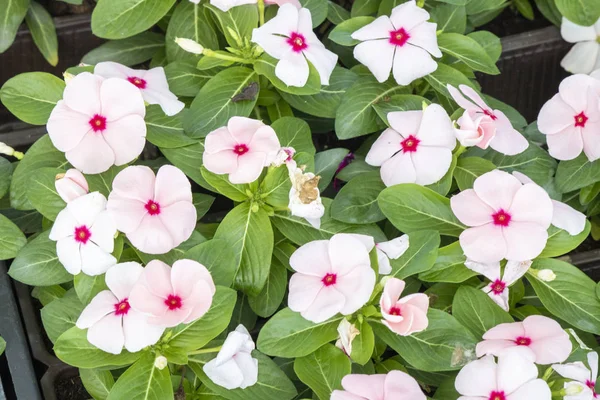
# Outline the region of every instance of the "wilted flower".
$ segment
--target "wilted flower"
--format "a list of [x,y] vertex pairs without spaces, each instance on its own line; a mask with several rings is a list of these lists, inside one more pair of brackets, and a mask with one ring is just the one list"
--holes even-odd
[[352,352],[352,343],[355,337],[359,335],[360,331],[356,327],[355,325],[351,323],[345,318],[339,324],[337,329],[339,337],[335,345],[339,348],[343,350],[346,355],[350,357]]
[[295,161],[292,160],[288,165],[289,175],[292,186],[289,193],[289,202],[288,207],[292,215],[306,219],[316,229],[320,229],[320,220],[323,216],[325,212],[325,208],[322,202],[318,185],[320,178],[321,177],[309,172],[304,172],[302,168],[298,168]]

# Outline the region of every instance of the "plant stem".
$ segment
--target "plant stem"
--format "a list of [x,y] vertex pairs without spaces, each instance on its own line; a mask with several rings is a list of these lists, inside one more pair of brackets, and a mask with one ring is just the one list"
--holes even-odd
[[265,21],[265,7],[264,0],[258,0],[259,19],[259,22],[260,26],[264,25]]
[[218,346],[218,347],[209,348],[201,349],[188,353],[188,355],[195,355],[202,354],[213,353],[217,352],[221,350],[222,346]]
[[219,59],[240,63],[249,64],[253,62],[250,60],[234,56],[220,53],[209,49],[204,49],[202,53],[202,55]]

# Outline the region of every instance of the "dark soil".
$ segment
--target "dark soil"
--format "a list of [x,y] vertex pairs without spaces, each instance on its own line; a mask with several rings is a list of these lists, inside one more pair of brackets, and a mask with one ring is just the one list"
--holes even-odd
[[44,0],[40,1],[48,10],[52,16],[56,16],[73,15],[89,13],[92,11],[96,3],[96,0],[83,0],[82,5],[77,5],[66,3],[62,1],[56,0]]
[[55,391],[57,399],[64,400],[88,400],[90,396],[85,389],[79,376],[74,376],[76,377],[62,378],[55,382]]
[[545,18],[534,5],[535,17],[533,21],[527,19],[515,10],[509,7],[506,8],[500,15],[490,22],[482,26],[477,28],[477,30],[487,30],[500,37],[518,34],[546,27],[553,24]]

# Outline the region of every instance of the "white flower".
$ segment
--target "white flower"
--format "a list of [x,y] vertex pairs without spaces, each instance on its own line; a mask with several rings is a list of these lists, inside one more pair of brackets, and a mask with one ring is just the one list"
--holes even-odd
[[289,193],[289,202],[288,206],[292,215],[304,218],[316,229],[320,229],[320,219],[324,216],[325,209],[321,199],[320,192],[318,188],[320,177],[310,172],[304,173],[303,169],[297,167],[296,161],[291,160],[287,165],[292,186]]
[[155,360],[154,365],[154,367],[160,370],[163,370],[168,365],[168,361],[166,357],[162,356],[158,356]]
[[362,42],[354,48],[354,57],[368,68],[379,82],[383,82],[387,80],[392,70],[394,78],[399,85],[408,85],[415,80],[434,72],[437,68],[437,64],[430,55],[441,58],[442,54],[437,46],[436,23],[425,22],[430,18],[429,13],[416,5],[415,1],[411,0],[392,9],[391,17],[381,16],[371,23],[352,33],[351,37]]
[[115,224],[111,216],[106,210],[107,199],[97,191],[78,198],[68,203],[66,207],[58,215],[51,230],[49,238],[57,242],[56,249],[58,258],[68,272],[75,275],[82,271],[86,274],[92,276],[103,274],[112,266],[116,264],[116,259],[111,254],[114,249],[114,237],[117,232]]
[[555,364],[551,366],[558,374],[565,378],[574,380],[564,384],[564,388],[567,394],[563,400],[592,400],[597,398],[597,394],[595,390],[596,379],[598,375],[598,354],[595,352],[589,352],[587,358],[589,369],[580,361],[572,363],[560,364]]
[[600,68],[600,42],[597,41],[600,36],[600,19],[593,26],[580,26],[570,21],[563,17],[561,28],[561,34],[564,40],[571,43],[576,43],[562,60],[560,65],[566,70],[574,74],[582,73],[589,74],[596,69]]
[[200,55],[204,52],[204,47],[200,44],[193,40],[185,38],[181,38],[177,37],[175,39],[176,44],[178,44],[182,49],[186,51],[195,54]]
[[24,153],[16,151],[11,147],[2,142],[0,142],[0,154],[4,154],[9,156],[13,156],[18,159],[22,159]]
[[[216,7],[222,11],[226,12],[230,9],[237,6],[249,4],[256,4],[258,0],[210,0],[210,4]],[[189,0],[197,4],[199,3],[199,1],[193,0]]]
[[293,157],[296,152],[294,148],[292,147],[282,147],[277,154],[274,161],[271,164],[272,166],[277,167],[290,162],[293,161]]
[[254,29],[252,35],[252,41],[264,49],[267,54],[279,60],[275,69],[276,76],[289,86],[303,87],[307,82],[309,75],[309,66],[307,60],[313,65],[320,75],[321,84],[328,85],[329,79],[338,59],[336,54],[326,49],[312,30],[312,20],[310,11],[305,8],[298,9],[293,5],[288,3],[281,6],[276,16],[259,28]]
[[398,259],[409,247],[409,236],[405,234],[390,241],[378,243],[376,245],[379,267],[379,274],[386,275],[392,272],[392,268],[389,259]]
[[345,317],[338,326],[337,330],[339,335],[339,339],[337,340],[335,345],[339,348],[343,350],[348,357],[350,357],[352,352],[352,342],[356,336],[360,334],[360,332],[355,325],[350,323]]
[[255,345],[247,329],[242,325],[238,325],[235,331],[230,332],[216,358],[204,365],[203,370],[209,378],[216,384],[230,390],[238,388],[244,389],[255,384],[258,378],[258,359],[252,358],[251,353],[254,349]]
[[67,203],[88,193],[89,189],[88,184],[83,174],[79,171],[75,169],[69,169],[66,173],[57,175],[55,182],[55,188],[60,197]]

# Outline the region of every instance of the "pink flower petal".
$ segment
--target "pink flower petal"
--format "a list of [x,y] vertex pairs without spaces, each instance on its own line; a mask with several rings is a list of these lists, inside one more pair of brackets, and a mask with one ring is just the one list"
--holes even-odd
[[230,174],[235,172],[239,168],[238,163],[238,155],[231,150],[227,149],[215,153],[211,153],[203,152],[203,164],[206,168],[209,171],[216,174]]
[[180,201],[169,206],[161,208],[161,212],[158,216],[164,227],[172,239],[172,246],[176,247],[188,239],[189,239],[193,232],[197,221],[197,211],[191,201]]
[[332,272],[337,274],[338,276],[342,276],[351,272],[356,268],[365,266],[370,268],[370,263],[369,254],[361,242],[350,234],[336,234],[330,239],[328,252],[330,263],[331,261]]
[[351,37],[356,40],[364,41],[368,41],[376,39],[385,39],[389,41],[390,36],[390,32],[395,30],[394,26],[393,26],[389,17],[387,16],[380,16],[372,22],[364,26],[356,31],[352,33]]
[[309,68],[307,60],[302,53],[297,53],[290,48],[282,57],[276,66],[275,71],[276,76],[288,86],[302,87],[306,85],[309,75]]
[[[260,152],[269,155],[273,158],[280,149],[281,147],[279,140],[274,130],[269,126],[262,126],[257,129],[249,143],[250,152]],[[267,166],[268,164],[263,165]]]
[[115,162],[115,156],[113,151],[102,136],[97,134],[90,130],[74,148],[65,153],[67,160],[75,167],[86,174],[95,174],[104,172],[110,168]]
[[339,313],[344,306],[346,299],[344,295],[335,289],[336,284],[331,286],[324,287],[318,294],[310,306],[301,312],[301,315],[308,320],[315,323],[321,323]]
[[303,53],[308,60],[315,68],[319,72],[320,80],[322,85],[329,85],[329,80],[334,69],[337,64],[338,56],[334,53],[327,49],[323,45],[315,44],[308,47]]
[[63,94],[63,100],[67,106],[71,109],[91,117],[95,114],[101,113],[101,98],[100,93],[104,78],[87,72],[83,72],[75,76],[66,87]]
[[561,338],[567,342],[570,349],[571,345],[569,336],[565,330],[561,327],[559,323],[552,319],[541,315],[533,315],[526,318],[523,322],[523,326],[528,336],[534,340],[538,340],[546,338],[555,337]]
[[580,361],[578,362],[562,364],[552,365],[552,368],[560,375],[565,378],[573,380],[584,383],[591,379],[590,370]]
[[[588,89],[597,87],[598,85],[597,81],[593,78],[587,75],[581,74],[577,74],[565,78],[561,83],[559,87],[559,93],[563,101],[575,110],[576,114],[587,109],[588,95],[587,97]],[[595,110],[596,114],[600,111]],[[598,47],[597,44],[594,46]]]
[[513,341],[515,340],[496,339],[498,340],[485,340],[478,343],[476,347],[476,351],[477,357],[481,357],[485,355],[492,355],[497,356],[502,353],[505,349],[516,346],[518,345]]
[[73,237],[69,237],[58,240],[56,246],[57,257],[61,263],[70,274],[75,275],[81,272],[81,265],[80,244],[75,241]]
[[238,160],[238,166],[237,170],[229,175],[230,182],[236,184],[244,184],[253,182],[259,178],[263,170],[267,157],[264,153],[255,153],[249,152],[237,158]]
[[[209,133],[205,139],[205,150],[204,155],[209,154],[215,154],[220,152],[224,150],[233,150],[238,143],[238,141],[234,138],[230,132],[227,127],[221,127]],[[234,118],[241,118],[239,117],[231,117]]]
[[538,375],[538,370],[534,362],[536,357],[531,350],[524,346],[518,346],[505,350],[498,360],[497,378],[498,388],[510,394],[526,383],[535,379]]
[[79,224],[83,224],[89,226],[93,225],[96,220],[98,219],[100,214],[105,210],[107,203],[106,197],[98,192],[94,192],[83,196],[82,196],[74,200],[67,205],[67,209],[75,218]]
[[461,395],[468,396],[480,396],[488,399],[491,392],[498,389],[496,381],[497,375],[497,366],[492,356],[487,356],[471,362],[462,368],[458,374],[455,381],[455,388]]
[[137,71],[115,62],[108,61],[106,62],[101,62],[95,65],[94,70],[94,74],[100,76],[104,78],[118,78],[125,79],[131,76],[138,76]]
[[48,120],[46,127],[50,138],[54,146],[59,150],[65,152],[74,149],[81,141],[86,134],[92,130],[89,121],[91,117],[76,111],[68,107],[65,102],[61,100],[57,104],[52,111]]
[[[252,141],[256,133],[260,128],[266,125],[261,121],[249,118],[243,117],[235,116],[230,118],[227,125],[228,132],[229,132],[236,142],[236,144],[244,144],[249,145]],[[219,136],[224,137],[223,132]]]
[[543,134],[550,135],[554,134],[574,125],[574,116],[579,113],[561,99],[560,94],[556,94],[544,104],[539,113],[538,120],[537,119],[538,128]]
[[586,222],[587,220],[585,215],[566,204],[558,201],[552,200],[553,208],[553,212],[552,225],[567,231],[570,235],[575,236],[582,232],[585,228]]
[[79,223],[72,213],[66,207],[58,214],[49,234],[49,239],[55,241],[56,241],[74,236],[74,228],[79,225]]
[[488,264],[484,263],[477,262],[470,259],[467,259],[464,264],[467,268],[484,276],[491,281],[495,281],[496,279],[500,279],[501,275],[500,276],[501,268],[499,262],[493,262]]
[[128,298],[134,286],[138,281],[144,270],[142,266],[136,262],[127,262],[118,264],[107,270],[105,277],[106,284],[110,290],[116,297],[118,301],[117,302]]
[[112,253],[114,249],[114,241],[117,231],[115,223],[108,211],[102,211],[97,217],[93,224],[89,229],[91,233],[90,240],[101,248],[104,252]]
[[392,129],[399,133],[401,137],[399,142],[411,135],[416,136],[422,123],[424,111],[395,111],[387,114],[388,121]]
[[459,238],[460,244],[464,252],[467,257],[476,261],[484,263],[490,263],[497,262],[503,259],[507,253],[507,244],[504,238],[502,228],[489,224],[467,229],[461,233]]
[[191,185],[189,180],[181,170],[171,165],[164,165],[159,170],[156,176],[154,192],[154,200],[159,203],[161,207],[167,207],[177,202],[181,202],[183,201],[191,203],[192,199]]
[[[287,36],[274,35],[263,31],[259,29],[254,29],[252,35],[252,42],[259,44],[261,48],[263,48],[267,54],[274,58],[279,59],[288,51],[289,47],[287,40]],[[265,27],[271,21],[276,20],[273,18],[262,27]],[[285,34],[288,35],[289,31]]]
[[491,108],[487,104],[481,97],[474,89],[467,85],[461,84],[459,87],[460,91],[479,107],[481,111],[486,110],[491,111]]
[[582,26],[574,23],[563,17],[561,24],[561,34],[564,40],[571,43],[575,43],[585,41],[592,41],[596,40],[597,35],[596,31],[593,26]]
[[346,275],[337,275],[337,282],[334,286],[337,290],[345,296],[345,302],[343,308],[339,311],[346,316],[355,312],[368,302],[374,288],[376,279],[375,273],[370,266],[359,266]]
[[380,166],[398,152],[402,150],[401,143],[403,139],[397,132],[390,128],[388,128],[381,134],[371,147],[367,155],[365,160],[369,165]]
[[113,151],[115,158],[114,163],[118,166],[126,164],[136,159],[143,151],[146,141],[146,126],[143,117],[136,115],[128,115],[114,121],[107,122],[107,128],[101,134]]
[[168,308],[165,303],[165,299],[155,295],[149,291],[147,287],[142,284],[138,283],[133,288],[130,294],[129,303],[133,309],[142,313],[156,317],[162,317],[167,312]]
[[574,127],[569,127],[562,131],[552,135],[547,136],[547,141],[550,155],[560,160],[570,160],[576,158],[582,151],[584,147],[580,128]]
[[416,136],[420,141],[419,146],[433,146],[445,148],[453,150],[456,145],[456,140],[454,135],[452,122],[444,109],[439,104],[431,104],[424,110],[421,123]]
[[322,281],[322,277],[318,277],[299,273],[292,274],[289,284],[288,306],[292,310],[298,312],[302,312],[310,307],[310,306],[314,301],[316,297],[324,286]]
[[386,398],[401,400],[426,400],[426,397],[420,387],[416,380],[406,373],[398,370],[392,370],[387,375],[385,380],[384,389]]
[[520,387],[508,397],[508,400],[547,400],[551,398],[552,394],[550,389],[548,385],[544,380],[540,379],[536,379],[526,383]]
[[122,317],[112,313],[102,318],[102,319],[88,329],[87,336],[88,341],[93,345],[106,352],[113,354],[121,354],[124,343],[124,337],[122,325]]
[[328,273],[332,272],[332,269],[329,258],[329,241],[325,240],[319,240],[315,241],[312,241],[302,246],[295,251],[290,258],[290,265],[292,269],[302,274],[315,276],[321,279]]
[[570,354],[572,349],[572,345],[567,334],[566,337],[561,336],[549,337],[540,340],[532,341],[531,345],[529,346],[536,355],[536,363],[542,365],[547,365],[555,363],[560,363],[566,361]]
[[494,222],[492,216],[495,212],[493,209],[481,200],[473,189],[467,189],[453,196],[450,200],[452,210],[456,217],[464,224],[468,226],[478,226]]
[[149,263],[145,267],[141,282],[143,282],[153,295],[165,299],[171,294],[174,294],[174,290],[171,281],[171,268],[163,262],[159,260],[154,260]]
[[173,289],[173,291],[183,299],[187,299],[192,293],[196,284],[200,281],[207,283],[207,291],[211,298],[216,289],[211,275],[204,265],[192,260],[187,259],[183,259],[175,262],[172,267],[171,272],[171,282]]
[[393,71],[393,75],[396,82],[400,85],[408,85],[415,80],[430,74],[437,69],[437,62],[433,60],[431,55],[426,50],[409,44],[400,47],[396,47],[396,51],[394,56]]
[[169,328],[174,327],[184,322],[188,318],[192,311],[192,308],[185,305],[180,308],[171,310],[166,307],[166,312],[160,316],[149,316],[147,321],[151,324]]
[[428,185],[440,181],[448,171],[452,162],[452,152],[449,148],[439,147],[420,146],[417,151],[413,153],[409,153],[412,159],[416,174],[416,178],[415,183],[421,185]]
[[334,390],[331,395],[330,400],[362,400],[366,399],[364,397],[360,397],[349,392],[345,391],[338,390]]
[[380,172],[382,180],[387,187],[403,183],[415,183],[417,178],[415,169],[410,154],[403,152],[399,152],[390,159],[383,163]]
[[392,277],[386,281],[381,298],[380,303],[381,310],[389,313],[389,309],[396,304],[405,288],[405,281]]
[[215,291],[214,285],[211,278],[211,281],[201,280],[195,284],[189,297],[185,298],[184,303],[186,306],[191,307],[191,312],[182,322],[186,324],[191,323],[200,318],[210,309]]
[[520,336],[525,336],[526,332],[524,326],[522,322],[517,322],[513,323],[506,323],[500,324],[489,330],[483,335],[483,340],[514,340]]
[[429,298],[426,294],[422,293],[417,293],[406,296],[399,301],[402,304],[406,304],[415,307],[425,314],[427,313],[429,306]]
[[99,321],[106,315],[115,311],[114,305],[118,303],[117,299],[110,290],[105,290],[98,293],[84,309],[77,320],[76,325],[79,329],[86,329],[97,323]]
[[115,222],[117,229],[123,233],[128,234],[137,230],[143,218],[147,215],[147,211],[144,206],[145,204],[137,200],[135,200],[124,198],[117,194],[113,191],[110,195],[109,201],[107,205],[107,209]]
[[462,108],[467,112],[472,111],[480,111],[480,107],[475,104],[466,98],[464,96],[458,89],[451,85],[447,83],[447,89],[455,102]]
[[405,30],[410,31],[420,24],[428,20],[430,16],[428,12],[422,8],[418,7],[414,1],[410,1],[393,8],[390,19],[395,28],[398,29],[404,28]]
[[123,318],[124,346],[128,352],[137,352],[148,346],[156,344],[164,332],[165,328],[160,326],[149,324],[147,320],[147,316],[132,309],[131,308]]
[[495,110],[494,113],[497,119],[495,122],[496,132],[493,140],[490,141],[490,147],[493,149],[506,155],[515,155],[524,151],[528,148],[529,144],[526,138],[522,134],[512,127],[512,125],[506,116],[499,110]]
[[600,142],[598,139],[598,132],[600,132],[600,122],[592,122],[588,121],[585,128],[581,129],[582,136],[583,142],[583,150],[590,161],[594,161],[600,158]]
[[144,204],[146,204],[149,199],[153,199],[154,194],[155,176],[153,172],[149,167],[143,166],[130,166],[119,172],[113,181],[113,190],[108,198],[112,198],[113,194],[114,193],[125,198],[138,200]]
[[102,84],[100,91],[100,95],[102,106],[101,115],[107,118],[107,124],[132,114],[144,117],[146,111],[145,104],[139,89],[127,81],[116,78],[108,78]]
[[545,247],[548,237],[547,230],[536,223],[526,222],[511,221],[510,226],[504,228],[503,231],[506,242],[506,252],[505,257],[507,260],[520,261],[532,260],[540,254]]
[[498,170],[494,170],[478,177],[474,182],[473,188],[480,199],[491,207],[496,211],[502,209],[506,211],[510,209],[514,197],[517,192],[522,186],[518,179],[506,172]]
[[437,24],[428,22],[423,22],[409,31],[410,37],[407,42],[408,43],[421,48],[425,50],[436,57],[442,57],[442,53],[439,49],[437,39]]
[[553,205],[546,191],[534,183],[529,183],[523,185],[516,193],[512,202],[509,212],[511,216],[511,221],[534,222],[546,229],[550,226],[553,213]]
[[342,380],[342,387],[347,391],[361,398],[374,399],[384,399],[386,376],[388,375],[381,374],[371,375],[351,374],[345,376]]
[[[147,214],[142,220],[138,228],[134,231],[127,233],[127,237],[136,248],[145,253],[152,254],[164,254],[171,250],[177,246],[174,242],[174,239],[168,229],[157,215],[154,216]],[[161,215],[163,214],[161,210]]]
[[389,37],[384,39],[372,40],[360,43],[354,48],[353,54],[355,59],[368,68],[377,80],[379,82],[384,82],[389,78],[392,68],[395,50],[395,47],[389,43]]
[[581,42],[574,45],[561,61],[560,64],[565,70],[573,74],[588,74],[597,68],[598,54],[600,49],[596,41],[587,41],[585,42]]
[[80,244],[81,266],[83,273],[92,276],[100,275],[106,272],[110,267],[114,266],[117,262],[116,258],[109,253],[101,249],[95,244],[89,241],[85,244]]

